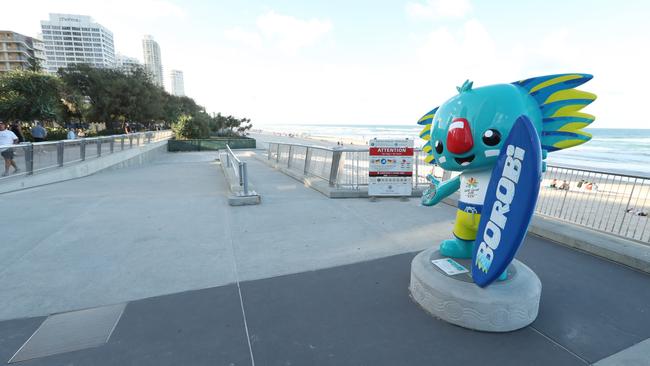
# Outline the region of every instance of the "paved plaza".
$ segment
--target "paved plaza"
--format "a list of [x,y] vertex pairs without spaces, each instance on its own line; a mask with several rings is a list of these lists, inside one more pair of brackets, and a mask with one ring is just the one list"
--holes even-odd
[[22,361],[17,365],[424,365],[480,362],[487,365],[582,365],[594,363],[650,339],[650,275],[529,235],[517,257],[538,273],[543,285],[539,317],[532,325],[513,333],[495,334],[471,331],[445,323],[426,314],[408,296],[410,261],[418,252],[450,236],[455,208],[443,205],[432,208],[420,207],[418,200],[380,199],[330,199],[254,159],[251,152],[239,153],[249,165],[250,179],[262,197],[261,205],[233,207],[227,205],[228,189],[214,152],[167,154],[145,166],[103,171],[89,177],[1,195],[3,212],[8,212],[0,253],[0,362],[8,362],[50,314],[117,304],[127,304],[107,343],[99,346]]

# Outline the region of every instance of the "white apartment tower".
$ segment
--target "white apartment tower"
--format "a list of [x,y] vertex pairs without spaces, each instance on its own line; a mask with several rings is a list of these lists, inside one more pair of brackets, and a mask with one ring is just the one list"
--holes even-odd
[[72,64],[88,64],[95,67],[113,67],[115,62],[115,54],[113,36],[112,32],[98,23],[93,22],[92,18],[88,16],[65,14],[49,14],[49,21],[41,21],[42,34],[47,62],[45,69],[49,72],[54,73],[61,67],[65,67]]
[[183,72],[179,70],[171,70],[170,74],[171,94],[177,96],[185,96],[184,87],[184,83]]
[[153,40],[153,37],[147,34],[142,41],[144,58],[144,62],[145,68],[151,76],[153,83],[163,88],[163,72],[161,59],[160,48],[157,42]]
[[116,56],[115,68],[125,73],[130,73],[137,68],[143,66],[137,58],[129,57],[118,53]]

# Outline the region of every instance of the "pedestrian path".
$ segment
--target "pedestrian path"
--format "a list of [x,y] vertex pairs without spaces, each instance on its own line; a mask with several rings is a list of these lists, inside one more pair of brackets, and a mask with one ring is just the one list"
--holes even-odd
[[233,258],[237,258],[240,279],[249,280],[346,264],[425,248],[435,237],[435,233],[448,231],[451,216],[445,209],[431,210],[419,207],[417,201],[385,200],[381,202],[330,200],[253,159],[248,159],[251,178],[257,189],[263,193],[263,205],[247,207],[231,207],[227,205],[227,188],[214,152],[168,154],[148,166],[106,171],[84,178],[2,195],[3,211],[10,212],[7,231],[0,249],[0,293],[8,295],[0,297],[0,320],[42,315],[236,282]]
[[422,311],[408,296],[410,261],[417,252],[449,236],[454,209],[443,205],[435,208],[419,207],[417,200],[380,199],[377,203],[364,199],[331,200],[244,154],[252,181],[263,198],[261,206],[227,206],[227,189],[213,153],[167,154],[149,166],[102,172],[88,178],[2,195],[2,204],[15,214],[7,244],[0,247],[0,320],[0,361],[7,362],[49,314],[111,304],[128,303],[108,342],[102,346],[26,361],[19,365],[91,364],[96,365],[362,365],[427,365],[477,361],[487,365],[582,365],[595,362],[650,338],[650,276],[530,235],[517,257],[538,273],[543,285],[539,318],[531,326],[510,334],[490,334],[466,330],[433,318]]

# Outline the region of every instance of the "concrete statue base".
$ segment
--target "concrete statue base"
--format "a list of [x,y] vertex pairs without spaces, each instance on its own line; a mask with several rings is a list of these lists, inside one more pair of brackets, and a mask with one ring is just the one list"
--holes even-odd
[[[498,332],[514,331],[532,323],[537,317],[541,292],[541,282],[535,273],[521,262],[513,260],[508,269],[508,278],[503,281],[497,281],[483,289],[473,283],[469,272],[450,275],[431,262],[443,258],[437,249],[429,249],[420,253],[413,259],[411,269],[410,292],[413,299],[429,313],[448,322],[467,328],[481,331]],[[470,260],[455,259],[456,262],[471,271]]]

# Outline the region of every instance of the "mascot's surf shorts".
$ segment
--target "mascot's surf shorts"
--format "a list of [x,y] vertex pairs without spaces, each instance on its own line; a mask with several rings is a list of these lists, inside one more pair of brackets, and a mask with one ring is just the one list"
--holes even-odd
[[454,225],[453,234],[460,239],[464,240],[473,241],[476,239],[478,228],[480,221],[481,216],[480,213],[472,213],[461,210],[457,210],[456,220]]

